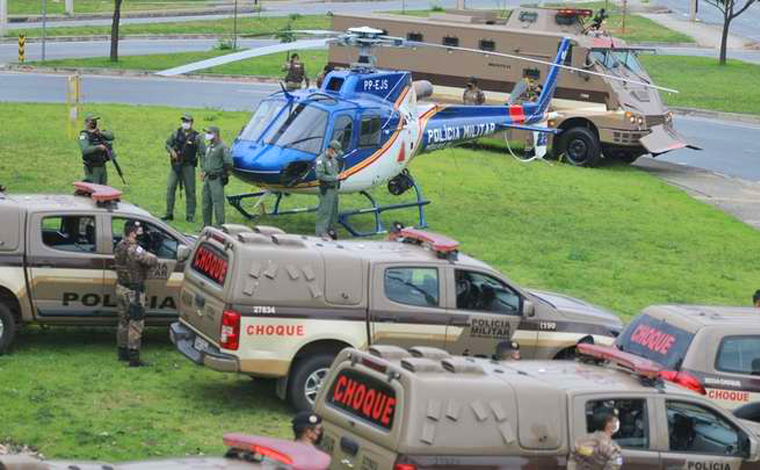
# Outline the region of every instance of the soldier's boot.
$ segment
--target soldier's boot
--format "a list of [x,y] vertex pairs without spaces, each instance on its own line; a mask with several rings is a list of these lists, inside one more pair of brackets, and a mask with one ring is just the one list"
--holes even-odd
[[129,355],[129,351],[127,347],[119,347],[118,350],[118,360],[126,362],[130,360]]
[[148,363],[140,360],[140,351],[137,349],[129,349],[129,367],[145,367],[149,365]]
[[190,223],[194,223],[194,216],[190,215],[189,214],[186,218],[186,221]]

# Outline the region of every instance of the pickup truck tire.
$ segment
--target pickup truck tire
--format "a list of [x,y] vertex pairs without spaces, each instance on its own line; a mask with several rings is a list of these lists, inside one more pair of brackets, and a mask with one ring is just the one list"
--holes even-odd
[[558,158],[563,155],[569,163],[575,166],[588,167],[592,167],[597,166],[602,156],[600,143],[598,137],[590,130],[584,127],[573,127],[560,133],[556,138],[557,146],[555,150],[555,154]]
[[754,402],[742,406],[735,409],[733,413],[736,417],[756,422],[760,422],[760,402]]
[[11,310],[4,304],[0,302],[0,354],[4,353],[12,343],[14,339],[16,331],[16,323],[15,318]]
[[288,382],[288,390],[287,394],[289,403],[298,411],[312,410],[314,406],[314,401],[318,392],[327,373],[335,358],[335,355],[323,353],[308,357],[304,357],[296,361],[291,372],[290,378]]

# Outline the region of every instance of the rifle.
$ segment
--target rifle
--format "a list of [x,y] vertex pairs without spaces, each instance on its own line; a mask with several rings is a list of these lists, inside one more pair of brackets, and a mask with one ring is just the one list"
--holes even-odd
[[99,131],[94,134],[98,140],[98,144],[103,145],[106,149],[107,159],[112,161],[117,172],[124,185],[128,184],[125,179],[123,172],[117,160],[116,159],[116,155],[112,147],[112,143],[104,139]]

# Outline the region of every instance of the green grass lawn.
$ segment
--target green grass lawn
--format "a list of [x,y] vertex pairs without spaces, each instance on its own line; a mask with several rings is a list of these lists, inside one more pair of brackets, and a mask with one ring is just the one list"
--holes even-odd
[[[122,12],[139,11],[168,10],[199,9],[219,4],[208,0],[130,0],[122,3]],[[74,0],[74,14],[95,13],[113,13],[114,0]],[[42,15],[42,3],[36,0],[10,0],[8,6],[10,15]],[[65,14],[65,0],[47,0],[47,14]],[[245,1],[240,0],[238,4],[240,11],[252,12],[255,4],[252,0]]]
[[[178,22],[174,23],[126,24],[120,26],[120,36],[147,34],[154,35],[189,34],[209,34],[225,36],[231,36],[233,32],[233,18],[223,20]],[[287,17],[251,17],[238,19],[238,34],[243,35],[253,35],[273,33],[289,27],[293,29],[329,29],[330,19],[324,15],[298,16],[295,20]],[[75,27],[47,27],[47,33],[48,37],[65,36],[110,35],[110,26],[79,26]],[[14,26],[5,36],[15,36],[24,32],[29,37],[41,37],[42,31],[38,29],[32,29],[24,30],[23,26]]]
[[[417,158],[410,167],[430,201],[427,213],[430,228],[460,240],[464,251],[493,265],[521,284],[575,295],[621,313],[625,321],[647,304],[671,302],[748,305],[750,295],[760,284],[760,271],[751,268],[760,264],[760,233],[748,226],[633,167],[614,164],[594,169],[580,169],[561,164],[521,163],[502,153],[469,148],[444,150]],[[290,410],[273,396],[273,384],[198,368],[172,350],[164,329],[153,329],[146,340],[144,356],[155,364],[151,368],[129,370],[115,361],[114,330],[38,329],[22,330],[12,354],[0,356],[0,439],[35,445],[48,457],[119,460],[171,455],[222,453],[221,434],[230,430],[287,437]],[[71,182],[82,177],[76,134],[68,134],[67,107],[53,104],[0,104],[0,120],[10,124],[0,127],[0,141],[14,143],[0,147],[0,182],[9,186],[11,192],[72,192]],[[163,147],[166,136],[177,126],[182,109],[102,105],[85,108],[102,116],[102,126],[116,131],[115,147],[130,184],[124,188],[111,168],[110,182],[125,191],[125,198],[160,216],[164,211],[165,183],[169,168]],[[228,143],[248,118],[247,114],[192,109],[197,126],[219,125]],[[280,220],[265,218],[261,223],[278,225],[291,232],[312,233],[314,226],[313,213]],[[289,207],[316,203],[310,196],[293,196],[286,201]],[[414,222],[412,211],[388,215],[387,221]],[[228,186],[228,195],[251,190],[235,179]],[[380,187],[373,192],[382,202],[399,201]],[[359,196],[343,196],[341,207],[358,207]],[[228,207],[228,222],[247,223],[241,216]],[[200,228],[182,221],[174,224],[185,232]],[[177,216],[183,215],[183,203],[178,200]]]
[[[643,54],[638,57],[656,84],[677,89],[681,93],[675,94],[660,92],[667,105],[752,114],[760,114],[760,87],[758,87],[758,76],[760,76],[760,65],[729,59],[727,65],[720,67],[716,58],[699,57],[662,56]],[[741,90],[740,97],[736,90]]]

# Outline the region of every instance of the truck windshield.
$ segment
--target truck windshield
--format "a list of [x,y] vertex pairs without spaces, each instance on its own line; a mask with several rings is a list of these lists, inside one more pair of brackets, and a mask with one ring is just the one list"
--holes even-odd
[[622,351],[631,353],[653,361],[671,370],[678,370],[683,361],[693,339],[694,335],[663,320],[646,315],[641,315],[634,319],[617,339],[615,345]]
[[615,73],[619,67],[626,69],[644,81],[649,82],[645,71],[638,60],[634,51],[630,50],[594,49],[591,52],[593,58],[608,71]]
[[285,105],[287,109],[277,115],[276,120],[269,128],[264,135],[264,143],[275,145],[285,148],[293,148],[308,153],[317,154],[321,152],[322,144],[326,130],[328,115],[326,111],[312,105],[290,102]]

